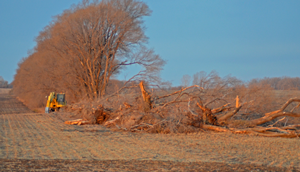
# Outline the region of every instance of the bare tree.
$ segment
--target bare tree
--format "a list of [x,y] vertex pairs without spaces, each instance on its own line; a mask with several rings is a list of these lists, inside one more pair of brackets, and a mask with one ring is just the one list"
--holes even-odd
[[73,78],[77,80],[81,85],[85,94],[90,98],[94,98],[103,96],[110,77],[117,72],[124,66],[138,64],[144,67],[144,73],[150,74],[152,72],[156,72],[161,69],[164,62],[159,56],[154,54],[153,50],[149,50],[141,44],[146,42],[147,38],[144,34],[142,17],[150,15],[150,11],[147,5],[142,2],[131,0],[107,0],[105,1],[90,3],[85,1],[72,9],[66,11],[61,15],[56,17],[54,24],[49,26],[37,39],[39,43],[46,43],[46,48],[56,55],[60,63],[65,62],[64,66],[68,66],[69,71],[63,74],[71,74]]
[[299,90],[300,88],[300,78],[298,77],[290,78],[292,77],[277,77],[271,78],[265,77],[267,78],[259,79],[252,79],[249,84],[255,84],[260,83],[264,85],[270,85],[273,89],[280,90]]
[[183,75],[183,77],[181,79],[181,85],[185,87],[188,87],[190,84],[191,80],[191,76],[186,74],[187,75]]
[[0,88],[8,88],[9,86],[8,82],[4,80],[2,76],[0,76]]
[[20,88],[26,83],[20,82],[24,77],[32,81],[32,90],[37,89],[45,90],[42,92],[48,92],[48,90],[56,90],[68,92],[67,96],[78,97],[86,97],[90,99],[94,99],[105,95],[107,86],[111,77],[119,73],[124,67],[132,65],[141,65],[141,71],[138,76],[146,80],[158,80],[160,71],[165,62],[150,49],[146,49],[147,38],[144,33],[143,17],[150,15],[151,11],[145,3],[137,0],[104,0],[102,1],[85,1],[65,11],[60,15],[56,16],[54,20],[44,29],[36,39],[37,45],[34,50],[22,64],[19,69],[15,78],[15,83],[20,84]]

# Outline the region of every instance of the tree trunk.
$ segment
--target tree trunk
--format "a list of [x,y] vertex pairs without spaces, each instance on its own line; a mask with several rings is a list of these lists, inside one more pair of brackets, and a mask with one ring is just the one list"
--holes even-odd
[[144,82],[142,80],[139,84],[142,94],[143,98],[143,106],[142,106],[144,110],[144,111],[148,111],[153,108],[152,107],[151,97],[149,93],[149,92],[146,91],[144,86]]

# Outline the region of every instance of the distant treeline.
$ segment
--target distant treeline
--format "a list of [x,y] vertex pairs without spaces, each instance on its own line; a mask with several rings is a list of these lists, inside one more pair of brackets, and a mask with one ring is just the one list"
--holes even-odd
[[300,78],[298,77],[275,77],[271,78],[265,77],[267,78],[259,79],[252,79],[249,83],[249,85],[253,84],[257,84],[268,85],[272,88],[276,90],[300,90]]
[[[248,82],[245,82],[236,78],[236,77],[227,76],[225,78],[229,79],[231,83],[235,83],[235,85],[245,85],[243,86],[259,85],[266,86],[275,90],[300,90],[300,78],[298,77],[286,77],[288,76],[280,77],[273,77],[271,78],[267,77],[260,79],[253,79]],[[209,73],[204,72],[206,71],[196,72],[192,77],[188,75],[184,75],[181,79],[181,85],[176,88],[179,89],[182,87],[186,87],[190,85],[192,82],[192,85],[199,85],[200,87],[207,88],[211,87],[211,84],[219,83],[218,82],[221,78],[216,71],[213,71]],[[209,82],[207,81],[212,81],[210,80],[214,80],[214,82]]]
[[7,80],[6,82],[1,75],[0,78],[0,88],[12,88],[12,86],[10,83],[9,85]]

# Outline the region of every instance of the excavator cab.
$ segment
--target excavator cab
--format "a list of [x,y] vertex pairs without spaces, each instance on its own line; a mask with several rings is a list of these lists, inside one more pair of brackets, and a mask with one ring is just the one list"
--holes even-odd
[[59,94],[56,94],[58,104],[63,105],[65,102],[65,94],[61,94],[63,93]]

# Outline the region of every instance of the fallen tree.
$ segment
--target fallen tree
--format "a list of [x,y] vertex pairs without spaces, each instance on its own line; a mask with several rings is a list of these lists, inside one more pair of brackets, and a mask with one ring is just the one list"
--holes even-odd
[[[186,102],[189,98],[188,104],[188,108],[193,117],[197,117],[198,123],[202,123],[199,128],[221,132],[227,132],[249,134],[271,137],[300,137],[300,125],[294,125],[279,127],[264,127],[263,124],[269,123],[278,118],[287,116],[292,117],[300,117],[300,113],[292,112],[299,107],[300,98],[293,98],[289,100],[279,109],[271,112],[265,113],[262,117],[250,120],[243,120],[244,126],[241,128],[233,128],[229,125],[236,122],[236,121],[241,122],[240,120],[234,120],[233,117],[247,104],[253,102],[253,100],[249,102],[240,103],[238,96],[236,99],[235,107],[232,106],[224,100],[224,96],[215,98],[211,100],[204,104],[199,97],[199,102],[195,102],[201,111],[200,113],[194,113],[190,108],[190,100],[200,95],[195,94],[195,92],[183,92],[192,88],[199,88],[200,93],[204,93],[206,91],[198,85],[188,87],[184,88],[180,90],[157,98],[156,101],[162,98],[173,96],[176,98],[156,108],[163,108],[167,105],[171,103],[179,103]],[[225,101],[221,106],[214,108],[208,108],[210,104],[217,101]],[[293,107],[291,111],[286,111],[287,107],[295,102],[299,103]],[[186,99],[179,99],[185,95]],[[278,121],[273,122],[277,123]]]
[[[134,132],[165,133],[184,133],[195,132],[205,130],[210,130],[218,132],[231,132],[237,134],[246,134],[270,137],[284,137],[291,138],[300,136],[300,124],[288,124],[280,125],[286,117],[300,118],[300,113],[296,112],[300,102],[300,99],[296,98],[291,99],[284,103],[277,111],[266,112],[262,115],[252,117],[253,113],[250,109],[261,104],[265,99],[260,100],[259,97],[250,97],[245,101],[241,102],[246,96],[237,97],[236,89],[231,89],[227,83],[215,86],[214,89],[208,89],[195,85],[171,92],[168,92],[164,94],[147,91],[143,81],[135,86],[127,88],[134,89],[131,94],[123,94],[119,93],[109,97],[109,99],[103,99],[85,106],[80,105],[74,108],[78,113],[84,114],[92,120],[91,124],[96,123],[104,125],[108,127],[115,127],[119,129]],[[248,113],[251,118],[247,119],[240,119],[240,117]],[[82,121],[90,121],[85,116]],[[136,87],[140,87],[140,94],[137,90]],[[256,95],[262,95],[259,91]],[[254,95],[252,91],[250,95]],[[267,92],[263,89],[262,92]]]
[[[202,117],[201,121],[203,124],[201,128],[220,132],[225,132],[229,131],[233,133],[253,134],[255,135],[271,137],[287,137],[291,138],[300,136],[300,125],[293,125],[281,127],[266,127],[258,126],[266,123],[271,121],[279,117],[284,117],[288,116],[293,117],[300,117],[300,113],[293,113],[294,110],[299,107],[299,104],[292,108],[291,112],[286,112],[285,109],[291,104],[295,102],[300,102],[300,99],[294,98],[289,100],[278,110],[266,113],[264,116],[256,119],[245,121],[246,124],[245,129],[241,129],[233,128],[228,127],[229,121],[234,124],[233,116],[238,113],[245,103],[243,104],[236,103],[237,107],[228,107],[229,104],[221,105],[223,106],[217,108],[211,109],[207,107],[208,103],[204,105],[201,105],[197,102],[198,107],[202,110]],[[217,116],[216,114],[226,111],[229,111],[222,115]],[[222,99],[217,99],[220,100]]]

